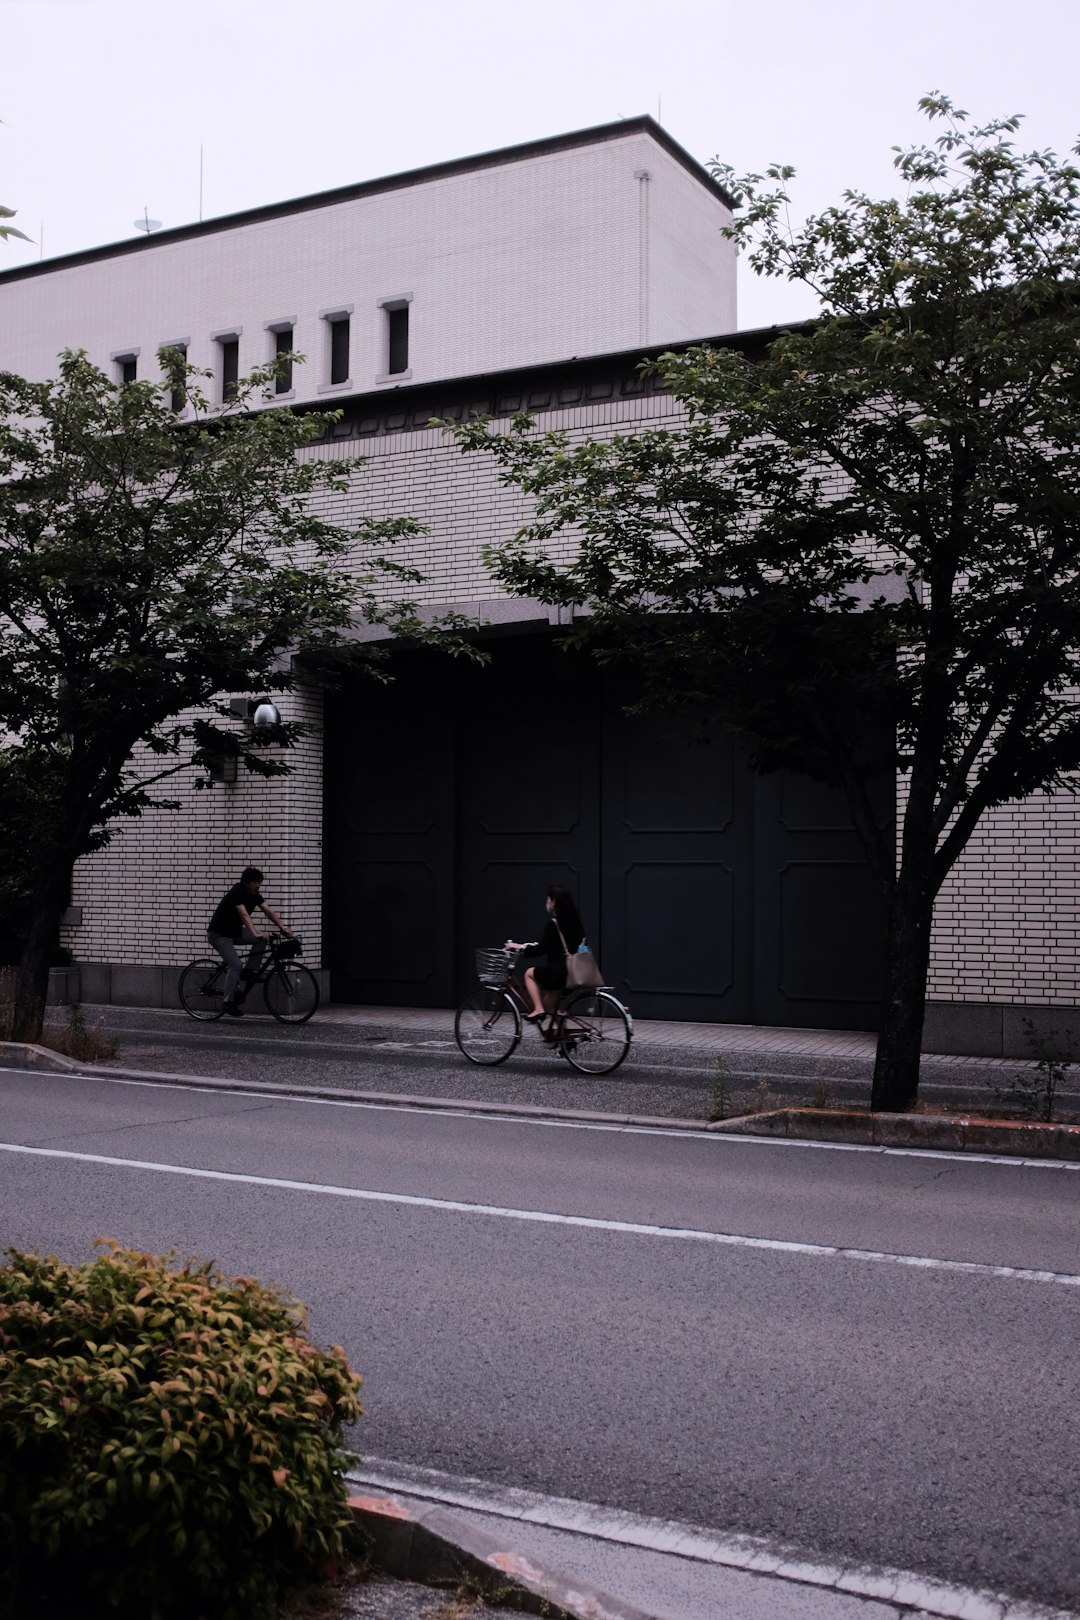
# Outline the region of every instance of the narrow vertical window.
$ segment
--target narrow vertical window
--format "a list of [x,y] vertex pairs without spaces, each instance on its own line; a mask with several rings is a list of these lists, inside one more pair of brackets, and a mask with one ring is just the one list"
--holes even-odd
[[409,305],[405,305],[387,308],[388,334],[388,374],[397,374],[407,371],[409,367]]
[[137,377],[137,365],[139,349],[114,352],[112,358],[116,368],[116,378],[119,385],[123,386],[134,382]]
[[382,354],[382,367],[375,380],[380,383],[411,378],[410,359],[410,310],[413,294],[408,292],[380,297],[375,301],[383,313]]
[[220,355],[221,399],[223,404],[235,400],[237,394],[239,371],[239,340],[235,335],[219,339]]
[[[278,327],[275,332],[275,352],[278,357],[289,355],[293,349],[293,327]],[[293,388],[292,360],[286,360],[279,371],[275,383],[275,392],[280,395],[291,392]]]
[[338,305],[318,311],[320,318],[327,326],[323,363],[323,375],[327,380],[318,385],[320,392],[351,383],[350,365],[351,361],[350,341],[352,305]]
[[330,321],[331,333],[330,380],[332,385],[344,383],[349,380],[350,322],[348,315]]

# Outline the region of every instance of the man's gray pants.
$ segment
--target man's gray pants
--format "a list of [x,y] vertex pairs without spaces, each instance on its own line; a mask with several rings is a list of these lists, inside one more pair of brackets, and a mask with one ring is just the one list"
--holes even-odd
[[246,964],[249,974],[253,976],[258,970],[267,946],[266,940],[259,937],[248,928],[237,941],[208,930],[208,941],[213,950],[222,957],[227,967],[224,996],[226,1000],[232,1000],[236,993],[242,971],[245,965],[237,950],[237,945],[251,945]]

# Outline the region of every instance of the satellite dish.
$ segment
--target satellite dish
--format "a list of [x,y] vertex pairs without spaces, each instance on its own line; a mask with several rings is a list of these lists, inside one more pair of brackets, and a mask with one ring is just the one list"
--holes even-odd
[[133,223],[133,227],[137,230],[143,231],[148,235],[157,230],[162,229],[162,222],[154,219],[149,218],[147,210],[144,207],[144,216],[140,219],[136,219]]

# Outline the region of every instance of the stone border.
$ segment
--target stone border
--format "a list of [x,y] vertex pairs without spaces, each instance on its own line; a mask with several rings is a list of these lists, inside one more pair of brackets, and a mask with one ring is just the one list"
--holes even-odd
[[787,1108],[767,1113],[712,1122],[701,1128],[712,1132],[893,1147],[939,1149],[1026,1158],[1080,1162],[1080,1125],[993,1120],[967,1114],[945,1115],[906,1114],[833,1109]]
[[433,1586],[453,1587],[465,1580],[516,1609],[552,1620],[652,1620],[644,1611],[604,1594],[586,1583],[545,1567],[483,1530],[437,1506],[419,1505],[392,1494],[357,1494],[349,1496],[347,1506],[372,1543],[371,1554],[378,1568],[393,1576]]

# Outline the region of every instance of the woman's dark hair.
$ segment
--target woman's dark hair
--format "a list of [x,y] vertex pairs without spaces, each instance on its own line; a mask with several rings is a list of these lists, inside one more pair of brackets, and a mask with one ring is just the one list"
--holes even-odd
[[585,932],[573,895],[562,884],[554,883],[548,886],[547,895],[553,902],[555,920],[566,935],[573,933],[583,939]]

